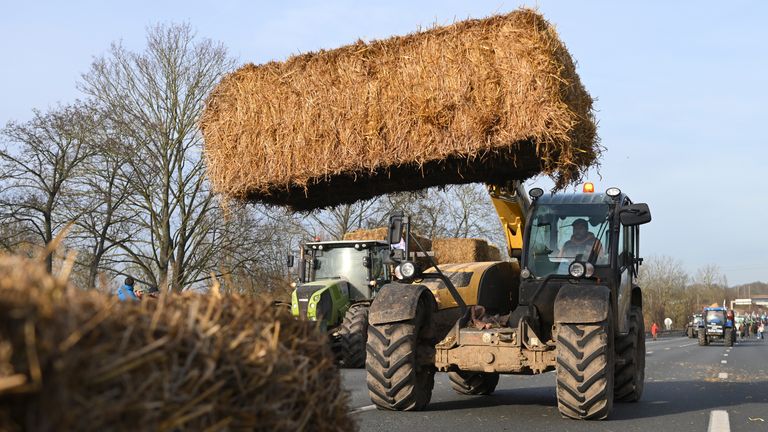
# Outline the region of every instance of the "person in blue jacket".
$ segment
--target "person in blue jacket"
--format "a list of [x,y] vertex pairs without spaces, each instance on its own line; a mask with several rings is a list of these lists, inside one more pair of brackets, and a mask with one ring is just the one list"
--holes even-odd
[[135,280],[130,276],[125,279],[124,285],[118,288],[117,294],[120,301],[126,301],[128,300],[139,301],[139,299],[136,295],[134,291]]

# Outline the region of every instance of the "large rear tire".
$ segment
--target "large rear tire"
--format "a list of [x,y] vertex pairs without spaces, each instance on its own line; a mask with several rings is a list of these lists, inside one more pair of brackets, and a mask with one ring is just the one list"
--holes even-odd
[[460,394],[467,395],[488,395],[494,392],[499,380],[499,373],[491,373],[464,371],[458,372],[449,372],[448,374],[453,390]]
[[558,408],[562,416],[577,419],[604,419],[611,413],[614,396],[614,351],[613,330],[611,322],[612,312],[609,307],[607,320],[599,323],[583,324],[563,324],[559,326],[557,337],[557,390]]
[[368,333],[366,367],[367,373],[367,384],[372,402],[380,409],[403,411],[416,411],[424,409],[430,401],[434,384],[435,366],[425,359],[434,359],[434,341],[429,333],[430,305],[423,297],[419,301],[416,315],[412,320],[378,325],[369,324]]
[[642,308],[634,305],[629,312],[629,330],[628,334],[618,339],[616,348],[617,364],[614,381],[614,400],[621,402],[636,402],[642,397],[644,386],[645,354],[646,356],[644,326]]
[[361,368],[365,367],[366,353],[366,348],[368,329],[368,314],[369,308],[367,303],[360,303],[351,305],[345,314],[343,321],[339,330],[341,351],[340,360],[340,366],[347,368]]
[[701,330],[701,328],[698,332],[698,345],[701,346],[706,346],[710,344],[706,335],[706,330]]

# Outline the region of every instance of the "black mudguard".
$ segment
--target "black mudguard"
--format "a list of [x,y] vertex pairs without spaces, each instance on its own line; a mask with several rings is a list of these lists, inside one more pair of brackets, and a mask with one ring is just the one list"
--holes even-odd
[[593,323],[605,321],[608,317],[608,312],[610,309],[611,295],[609,287],[597,285],[563,284],[560,289],[555,300],[554,309],[554,318],[556,323]]
[[371,304],[369,311],[369,323],[375,325],[384,324],[408,320],[415,317],[419,299],[424,292],[429,300],[433,310],[437,309],[434,297],[427,287],[422,285],[395,283],[390,283],[385,285],[381,288]]

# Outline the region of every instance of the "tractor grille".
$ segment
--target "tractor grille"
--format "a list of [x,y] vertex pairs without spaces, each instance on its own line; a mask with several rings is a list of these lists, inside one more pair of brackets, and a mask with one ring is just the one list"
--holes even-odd
[[310,285],[304,285],[297,287],[296,293],[297,297],[299,312],[299,316],[305,318],[307,317],[308,307],[309,302],[311,297],[318,289],[322,289],[322,286]]

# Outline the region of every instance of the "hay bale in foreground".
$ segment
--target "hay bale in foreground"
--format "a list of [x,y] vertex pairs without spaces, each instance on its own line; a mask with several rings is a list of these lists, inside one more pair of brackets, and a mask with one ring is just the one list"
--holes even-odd
[[354,425],[348,414],[347,399],[324,336],[305,322],[293,320],[287,312],[275,310],[268,302],[236,296],[227,297],[186,295],[133,304],[117,303],[113,297],[72,288],[50,277],[41,265],[19,258],[4,257],[0,259],[0,430],[73,430],[84,431],[139,430],[167,431],[178,430],[314,430],[323,431],[354,430]]
[[481,262],[486,261],[496,261],[500,260],[500,250],[493,245],[489,245],[487,241],[483,239],[469,238],[435,238],[432,243],[433,250],[438,264],[455,263]]
[[511,179],[524,179],[543,172],[553,177],[560,188],[578,179],[600,156],[592,107],[593,101],[581,83],[566,47],[560,42],[553,27],[538,13],[524,9],[505,15],[469,20],[405,36],[367,43],[361,41],[337,49],[294,56],[284,61],[243,67],[225,77],[210,96],[200,125],[204,135],[208,174],[216,190],[231,197],[293,207],[300,211],[370,198],[385,193],[421,189],[429,186],[478,182],[501,183]]

